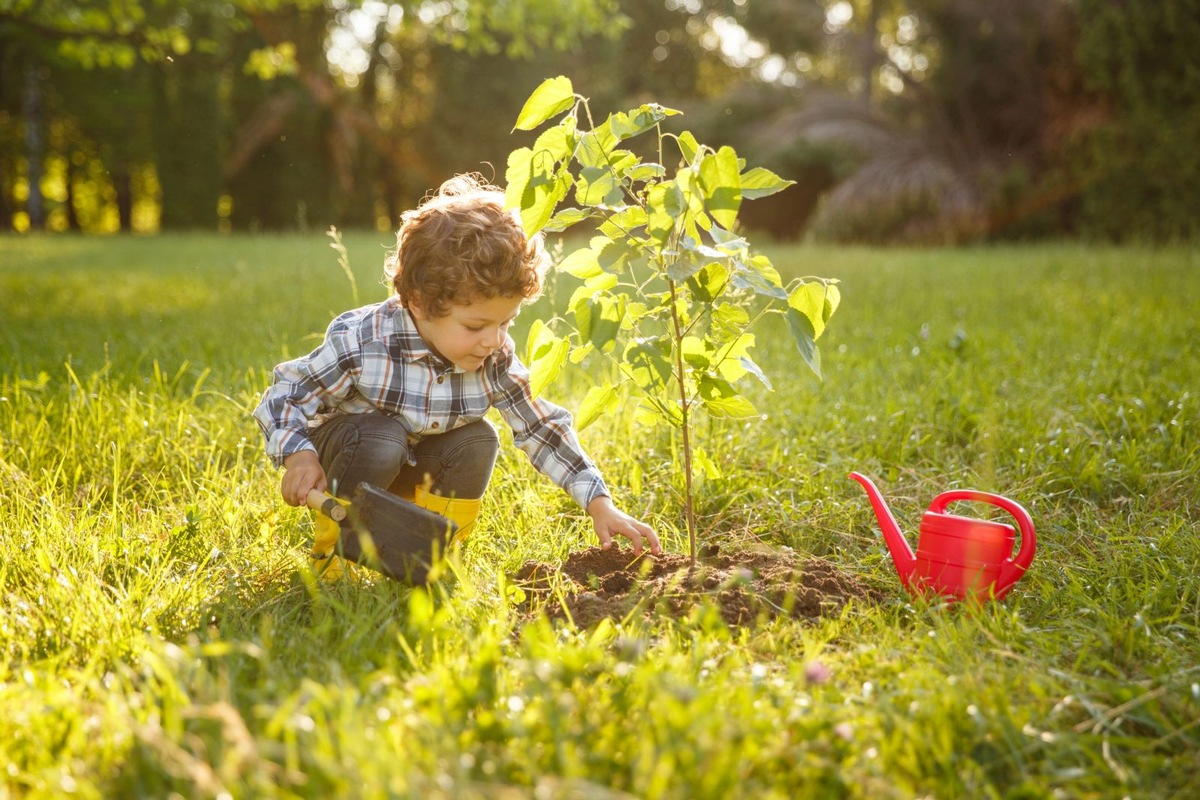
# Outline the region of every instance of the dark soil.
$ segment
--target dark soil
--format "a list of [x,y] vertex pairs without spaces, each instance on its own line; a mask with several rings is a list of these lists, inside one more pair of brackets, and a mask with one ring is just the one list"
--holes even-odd
[[666,615],[676,619],[684,619],[698,606],[707,602],[716,606],[729,626],[742,626],[781,616],[804,620],[837,615],[850,600],[878,601],[877,593],[824,559],[802,557],[789,549],[761,547],[723,551],[714,546],[703,550],[693,570],[687,555],[667,554],[635,558],[631,550],[614,547],[607,551],[596,547],[571,554],[559,567],[527,560],[514,577],[514,583],[526,592],[529,608],[542,608],[550,618],[570,618],[579,627],[588,627],[607,617],[619,622],[634,612],[645,616]]

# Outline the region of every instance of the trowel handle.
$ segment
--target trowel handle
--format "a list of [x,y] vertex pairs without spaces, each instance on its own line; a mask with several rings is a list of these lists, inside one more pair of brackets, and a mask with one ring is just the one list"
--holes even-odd
[[1031,516],[1025,508],[1011,499],[995,494],[973,490],[952,490],[937,496],[930,507],[930,511],[941,514],[950,503],[960,501],[973,501],[986,503],[998,507],[1012,515],[1018,524],[1021,535],[1021,547],[1011,561],[1022,573],[1031,565],[1036,549],[1036,536]]
[[309,508],[320,512],[337,522],[344,521],[347,515],[346,507],[340,503],[332,496],[314,488],[308,494],[306,498],[306,504]]

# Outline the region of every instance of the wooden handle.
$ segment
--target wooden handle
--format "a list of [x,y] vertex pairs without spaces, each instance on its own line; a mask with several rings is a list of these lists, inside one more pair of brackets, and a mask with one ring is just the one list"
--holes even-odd
[[331,496],[313,488],[306,497],[306,505],[310,508],[320,512],[337,522],[344,521],[347,515],[346,507],[339,503]]

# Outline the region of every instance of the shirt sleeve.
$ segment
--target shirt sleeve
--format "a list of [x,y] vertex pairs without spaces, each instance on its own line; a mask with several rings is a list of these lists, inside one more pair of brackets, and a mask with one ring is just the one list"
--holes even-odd
[[352,397],[356,392],[356,380],[361,368],[361,347],[346,314],[331,322],[321,346],[305,356],[277,365],[274,370],[274,382],[265,392],[253,414],[266,439],[267,454],[275,466],[281,466],[286,457],[303,450],[316,451],[307,434],[310,421],[320,413]]
[[513,431],[515,445],[526,453],[535,468],[563,489],[584,509],[597,496],[608,496],[609,492],[601,473],[582,448],[573,425],[572,416],[566,409],[542,399],[533,397],[530,391],[529,371],[515,355],[515,346],[510,338],[489,373],[489,387],[490,400]]

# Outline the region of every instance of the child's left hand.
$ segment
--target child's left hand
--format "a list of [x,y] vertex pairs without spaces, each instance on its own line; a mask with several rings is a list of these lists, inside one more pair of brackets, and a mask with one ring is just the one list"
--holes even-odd
[[587,511],[591,517],[602,549],[609,549],[612,545],[613,534],[626,537],[632,543],[634,555],[641,555],[644,538],[651,554],[657,555],[661,554],[661,547],[658,538],[651,527],[618,509],[609,497],[603,495],[593,499],[587,506]]

